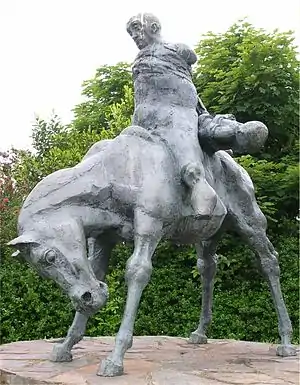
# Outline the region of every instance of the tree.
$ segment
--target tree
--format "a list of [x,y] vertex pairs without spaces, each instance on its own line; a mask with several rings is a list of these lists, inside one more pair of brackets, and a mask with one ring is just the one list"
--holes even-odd
[[269,138],[264,150],[265,157],[274,159],[287,154],[292,150],[298,135],[299,111],[299,63],[296,50],[292,44],[294,39],[292,32],[278,32],[268,33],[261,29],[257,29],[249,23],[241,21],[233,25],[223,34],[208,33],[204,39],[200,41],[196,49],[199,59],[194,74],[194,81],[200,95],[208,109],[214,113],[233,113],[239,121],[258,120],[265,122],[269,129]]
[[90,129],[98,131],[104,128],[109,129],[109,118],[107,115],[110,111],[110,107],[124,99],[126,87],[132,87],[131,73],[129,64],[121,62],[113,66],[106,65],[97,69],[95,75],[92,79],[84,81],[82,95],[86,97],[87,100],[75,106],[74,110],[75,118],[73,122],[74,128],[80,132]]
[[51,149],[54,144],[55,136],[60,134],[65,128],[61,123],[60,118],[53,112],[52,116],[48,122],[42,119],[38,116],[36,116],[35,122],[32,129],[32,144],[37,156],[41,156]]

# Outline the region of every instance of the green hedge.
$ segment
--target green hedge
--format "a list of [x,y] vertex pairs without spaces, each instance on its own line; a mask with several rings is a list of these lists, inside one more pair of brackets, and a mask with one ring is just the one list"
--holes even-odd
[[[233,338],[252,341],[278,341],[277,319],[267,284],[258,271],[251,251],[233,237],[226,236],[219,248],[220,262],[216,282],[214,300],[213,321],[209,331],[209,338]],[[135,335],[166,335],[187,337],[197,326],[201,304],[201,284],[195,268],[196,257],[193,249],[189,247],[177,247],[163,242],[159,247],[154,258],[154,268],[151,282],[146,289],[143,296],[135,327]],[[65,336],[74,314],[69,301],[54,284],[41,278],[28,266],[12,259],[11,250],[4,248],[0,275],[1,281],[1,343],[14,341]],[[88,322],[87,336],[114,335],[119,327],[124,307],[125,293],[124,272],[125,262],[131,251],[129,247],[120,246],[113,252],[108,280],[110,295],[109,303]],[[285,226],[287,231],[275,239],[275,245],[280,255],[281,279],[284,296],[294,326],[294,342],[299,342],[299,310],[298,243],[297,226],[289,221]]]

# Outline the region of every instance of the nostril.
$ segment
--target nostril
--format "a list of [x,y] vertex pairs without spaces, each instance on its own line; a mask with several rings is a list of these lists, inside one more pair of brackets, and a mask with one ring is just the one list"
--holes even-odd
[[87,292],[84,293],[81,297],[81,298],[84,302],[88,303],[92,302],[92,295],[91,293],[87,291]]

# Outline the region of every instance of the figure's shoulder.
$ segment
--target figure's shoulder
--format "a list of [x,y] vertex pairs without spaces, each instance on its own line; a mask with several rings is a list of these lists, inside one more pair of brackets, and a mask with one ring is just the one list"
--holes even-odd
[[190,65],[194,64],[197,60],[197,56],[193,49],[188,46],[187,44],[181,43],[176,43],[162,42],[163,46],[167,49],[172,51],[182,58],[184,60]]
[[140,50],[135,60],[137,60],[143,57],[146,57],[154,53],[157,55],[161,54],[162,55],[166,54],[167,51],[171,51],[175,54],[179,56],[190,65],[194,64],[197,60],[196,53],[187,45],[183,43],[172,43],[164,41],[158,41],[151,44]]
[[187,44],[183,43],[177,43],[175,44],[177,49],[178,50],[182,51],[183,50],[188,50],[186,51],[191,50],[192,50]]
[[177,52],[177,44],[164,41],[163,40],[160,44],[165,48],[169,50],[171,50],[175,52]]
[[197,62],[197,56],[195,52],[195,51],[186,44],[182,43],[178,43],[173,45],[176,46],[177,53],[186,61],[191,65]]

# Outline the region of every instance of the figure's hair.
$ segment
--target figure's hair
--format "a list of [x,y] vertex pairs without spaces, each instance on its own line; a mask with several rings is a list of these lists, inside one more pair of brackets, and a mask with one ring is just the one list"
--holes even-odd
[[161,28],[161,24],[158,18],[154,15],[150,13],[144,13],[143,15],[142,13],[143,21],[143,22],[147,24],[148,25],[154,23],[156,23],[159,29],[160,32]]
[[129,32],[130,27],[132,23],[136,20],[139,20],[143,23],[141,24],[146,24],[148,28],[149,27],[155,23],[157,27],[157,29],[155,33],[160,33],[161,29],[161,24],[158,18],[154,15],[150,13],[140,13],[136,15],[131,17],[127,23],[126,26],[126,30]]

